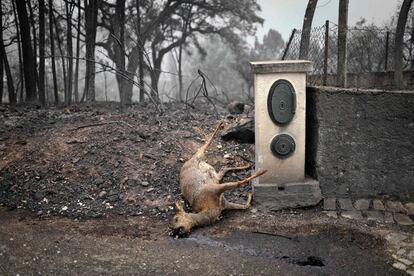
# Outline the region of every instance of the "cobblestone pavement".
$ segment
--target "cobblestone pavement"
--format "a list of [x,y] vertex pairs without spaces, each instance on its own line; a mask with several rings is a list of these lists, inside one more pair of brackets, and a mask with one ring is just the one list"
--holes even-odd
[[414,228],[414,202],[404,203],[397,201],[374,199],[367,199],[363,198],[354,200],[347,198],[325,198],[323,204],[323,212],[327,217],[336,218],[342,217],[351,220],[363,221],[367,223],[375,223],[381,225],[397,225],[403,230],[410,230],[405,232],[385,231],[383,233],[387,242],[388,251],[394,260],[393,267],[404,271],[408,274],[414,276],[414,236],[411,229]]

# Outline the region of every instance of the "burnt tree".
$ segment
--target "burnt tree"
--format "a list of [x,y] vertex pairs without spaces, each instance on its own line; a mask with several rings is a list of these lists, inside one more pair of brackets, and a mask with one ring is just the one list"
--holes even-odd
[[399,89],[401,89],[404,87],[403,74],[404,65],[403,62],[403,54],[404,38],[405,28],[410,8],[412,4],[413,0],[404,0],[401,7],[398,18],[395,37],[394,60],[394,86]]
[[78,10],[77,25],[77,29],[76,48],[76,54],[75,67],[74,86],[74,94],[75,102],[79,102],[79,87],[78,83],[79,79],[79,66],[80,46],[80,38],[81,30],[80,32],[81,24],[81,0],[78,0],[77,5]]
[[313,19],[315,11],[318,1],[316,0],[309,0],[306,10],[304,18],[302,31],[301,36],[300,49],[299,58],[302,59],[308,59],[310,40],[312,24]]
[[86,29],[85,38],[85,44],[86,52],[85,56],[86,62],[86,71],[84,93],[82,99],[85,98],[87,102],[95,101],[95,46],[97,23],[98,8],[100,1],[98,0],[84,0],[85,18],[85,31]]
[[4,81],[3,83],[4,77],[3,79],[4,74],[3,63],[3,55],[5,55],[3,51],[2,50],[4,46],[3,45],[3,23],[2,18],[3,16],[1,4],[0,5],[0,104],[2,104],[3,100],[3,89]]
[[49,20],[49,30],[50,48],[51,54],[52,72],[54,91],[54,95],[55,105],[59,104],[59,100],[58,89],[56,71],[55,51],[54,38],[54,34],[53,30],[54,26],[53,21],[54,16],[53,15],[53,0],[49,0],[49,14],[48,12]]
[[43,0],[39,0],[39,76],[38,80],[39,92],[39,99],[42,106],[45,106],[46,102],[45,93],[45,1]]
[[73,68],[73,57],[72,36],[72,29],[71,27],[72,23],[72,19],[73,5],[68,2],[70,1],[65,1],[66,18],[67,28],[67,53],[69,57],[67,60],[68,66],[67,71],[68,69],[67,76],[67,87],[66,91],[67,91],[65,99],[65,103],[68,105],[72,104],[71,103],[72,97],[72,90]]
[[32,48],[31,43],[30,28],[26,5],[25,1],[15,0],[16,8],[18,16],[20,29],[20,35],[22,47],[24,67],[24,75],[26,94],[26,98],[27,102],[36,102],[36,71],[34,54]]
[[[16,28],[17,42],[18,55],[19,63],[19,82],[18,87],[20,83],[20,86],[19,101],[23,103],[24,78],[23,67],[22,48],[20,36],[20,31],[18,19],[15,2],[13,1],[12,0],[12,5],[14,18],[15,28]],[[16,97],[17,99],[17,94],[18,92],[16,90]]]

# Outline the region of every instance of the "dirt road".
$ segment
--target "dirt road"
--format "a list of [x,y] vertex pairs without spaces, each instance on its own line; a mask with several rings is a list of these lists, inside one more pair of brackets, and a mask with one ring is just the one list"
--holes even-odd
[[[280,214],[273,216],[248,213],[234,213],[216,225],[197,230],[187,239],[175,240],[166,235],[167,225],[145,217],[126,218],[121,216],[102,219],[78,220],[55,217],[41,220],[27,213],[1,209],[0,240],[0,274],[7,275],[151,275],[402,275],[400,271],[393,269],[383,247],[383,242],[378,238],[340,224],[335,226],[310,212],[303,214]],[[269,217],[285,222],[277,226]]]

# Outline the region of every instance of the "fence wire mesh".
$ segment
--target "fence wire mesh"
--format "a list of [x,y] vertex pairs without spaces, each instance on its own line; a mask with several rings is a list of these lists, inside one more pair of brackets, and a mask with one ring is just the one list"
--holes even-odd
[[[354,27],[348,29],[347,38],[347,73],[359,73],[382,72],[393,71],[393,58],[395,33],[386,29],[382,29],[372,26],[368,27]],[[322,83],[325,71],[327,75],[336,75],[338,62],[337,58],[338,50],[338,26],[334,23],[328,21],[325,25],[312,28],[311,33],[308,59],[313,62],[312,82]],[[414,70],[414,41],[412,32],[406,32],[404,39],[404,70]],[[294,60],[299,58],[301,34],[301,30],[293,30],[290,43],[288,43],[284,52],[284,60]]]

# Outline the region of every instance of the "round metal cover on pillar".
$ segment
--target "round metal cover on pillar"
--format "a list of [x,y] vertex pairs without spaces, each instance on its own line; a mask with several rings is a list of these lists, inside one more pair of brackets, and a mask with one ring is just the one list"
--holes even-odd
[[290,135],[286,134],[280,134],[273,138],[270,146],[272,153],[276,156],[280,158],[286,158],[290,156],[295,150],[296,145],[294,140]]
[[275,124],[284,124],[288,123],[292,120],[295,113],[296,107],[296,95],[294,89],[292,85],[289,81],[281,79],[275,82],[270,89],[267,102],[269,115],[272,120]]

